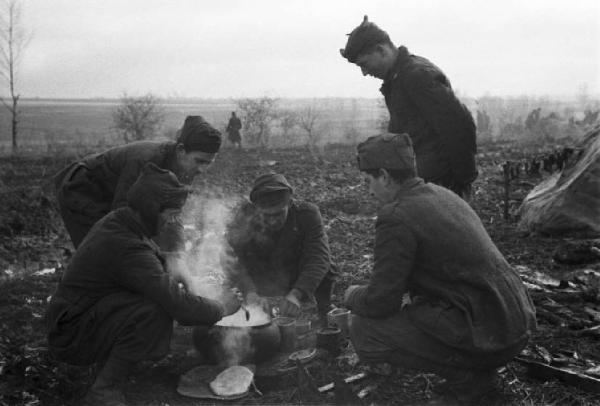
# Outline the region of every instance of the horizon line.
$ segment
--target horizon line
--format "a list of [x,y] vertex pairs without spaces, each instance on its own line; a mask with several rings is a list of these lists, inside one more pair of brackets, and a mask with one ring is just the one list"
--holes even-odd
[[[244,97],[211,97],[189,96],[162,96],[151,93],[136,95],[126,95],[129,97],[141,97],[150,94],[157,98],[160,101],[217,101],[232,101],[248,99],[260,99],[266,97],[279,100],[314,100],[337,99],[348,99],[379,100],[384,97],[350,96],[328,96],[308,97],[296,96],[274,97],[268,95]],[[522,94],[498,95],[487,93],[483,95],[476,97],[468,95],[457,94],[458,99],[467,99],[476,100],[490,97],[493,98],[509,99],[518,98],[540,98],[563,99],[575,99],[579,96],[576,94],[563,95],[557,94]],[[122,100],[123,96],[112,97],[96,96],[85,97],[45,96],[21,96],[18,101],[104,101],[109,102]],[[589,101],[600,101],[600,94],[587,94]],[[1,100],[11,100],[10,96],[0,96]]]

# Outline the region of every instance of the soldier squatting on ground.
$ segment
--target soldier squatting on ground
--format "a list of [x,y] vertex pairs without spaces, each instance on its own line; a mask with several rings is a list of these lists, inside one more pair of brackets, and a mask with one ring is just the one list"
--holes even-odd
[[[384,205],[378,212],[375,236],[374,265],[368,284],[351,286],[345,291],[344,302],[352,311],[351,336],[354,347],[362,361],[375,363],[388,362],[400,366],[437,374],[446,379],[446,385],[441,390],[450,400],[471,401],[493,389],[497,368],[507,363],[524,348],[536,324],[534,306],[522,281],[491,240],[479,218],[469,205],[453,193],[434,184],[424,182],[417,174],[411,140],[407,134],[383,134],[369,139],[358,146],[358,165],[369,186],[370,194]],[[402,299],[408,295],[410,299],[406,305]]]
[[258,177],[255,181],[248,200],[239,206],[228,229],[228,239],[234,255],[238,262],[235,266],[242,268],[229,270],[234,285],[249,296],[249,301],[265,303],[264,297],[285,297],[278,307],[282,316],[296,316],[300,313],[302,302],[316,303],[319,316],[323,319],[330,306],[335,270],[330,255],[329,243],[318,207],[311,203],[294,199],[292,187],[282,174],[270,173]]
[[239,309],[240,303],[236,295],[224,291],[223,303],[197,296],[180,287],[179,283],[167,270],[164,258],[159,248],[152,240],[171,216],[182,208],[189,192],[177,179],[174,174],[149,162],[144,168],[139,178],[130,188],[127,194],[127,206],[115,209],[95,224],[76,252],[50,301],[46,314],[49,348],[57,359],[76,365],[90,365],[99,362],[102,366],[84,401],[87,405],[125,405],[119,385],[138,361],[159,359],[168,354],[174,319],[181,325],[211,325]]

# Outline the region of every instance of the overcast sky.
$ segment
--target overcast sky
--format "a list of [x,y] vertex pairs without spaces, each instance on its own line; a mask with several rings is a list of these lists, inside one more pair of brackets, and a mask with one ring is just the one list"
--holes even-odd
[[388,32],[396,45],[405,45],[413,53],[428,58],[442,69],[460,94],[476,97],[484,95],[576,95],[585,85],[589,94],[600,94],[600,0],[590,0],[237,0],[25,0],[24,25],[34,33],[22,62],[18,86],[24,97],[119,97],[124,91],[134,95],[150,92],[163,96],[236,98],[268,95],[274,97],[379,97],[380,80],[362,76],[359,69],[341,57],[339,51],[345,44],[348,33],[368,14],[370,19]]

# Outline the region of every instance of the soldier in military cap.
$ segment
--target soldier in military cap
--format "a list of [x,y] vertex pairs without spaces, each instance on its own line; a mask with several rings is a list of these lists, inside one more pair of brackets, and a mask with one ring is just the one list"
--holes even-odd
[[267,307],[267,297],[284,297],[279,304],[280,315],[296,316],[301,312],[302,305],[316,302],[318,312],[322,317],[329,309],[335,273],[335,268],[331,258],[328,241],[319,209],[316,205],[293,198],[293,188],[282,174],[268,173],[258,177],[255,181],[248,200],[244,201],[236,210],[232,220],[228,227],[227,237],[237,262],[229,266],[232,284],[247,294],[248,301],[260,304]]
[[156,360],[168,354],[174,319],[181,325],[199,325],[210,326],[224,317],[237,311],[241,307],[236,295],[225,290],[219,301],[198,296],[179,286],[178,281],[167,269],[163,255],[152,239],[165,225],[173,214],[181,209],[189,192],[188,188],[181,184],[173,173],[149,163],[141,170],[140,178],[130,187],[126,197],[126,206],[115,209],[98,221],[90,231],[73,257],[49,303],[46,315],[49,350],[58,360],[77,365],[89,365],[97,363],[102,365],[84,400],[85,405],[125,405],[119,386],[136,363],[145,360]]
[[523,350],[536,324],[534,307],[522,281],[493,243],[476,214],[466,202],[447,189],[424,181],[416,175],[415,158],[410,137],[406,134],[387,134],[369,138],[358,146],[358,165],[365,178],[371,195],[381,202],[376,224],[373,270],[367,284],[349,286],[344,295],[345,305],[352,310],[351,339],[361,360],[368,363],[386,362],[437,374],[446,379],[445,392],[447,396],[470,401],[493,389],[497,369]]
[[365,16],[363,22],[351,32],[345,48],[340,50],[343,57],[360,67],[364,76],[369,75],[383,80],[381,91],[384,95],[390,118],[387,131],[394,133],[408,133],[412,140],[416,154],[417,172],[426,182],[432,182],[450,189],[466,199],[470,194],[471,184],[478,175],[475,162],[476,146],[476,130],[474,121],[469,111],[456,97],[448,79],[441,70],[427,59],[411,54],[405,46],[396,47],[386,32],[382,30]]
[[[55,186],[61,215],[74,246],[78,247],[92,226],[101,218],[112,210],[126,205],[127,201],[126,197],[129,189],[136,180],[145,164],[153,163],[162,168],[172,171],[182,183],[190,183],[196,175],[203,173],[214,160],[221,144],[221,134],[200,116],[187,116],[176,141],[159,142],[149,141],[135,142],[86,157],[68,166],[55,176]],[[177,247],[162,247],[168,250],[173,250]]]

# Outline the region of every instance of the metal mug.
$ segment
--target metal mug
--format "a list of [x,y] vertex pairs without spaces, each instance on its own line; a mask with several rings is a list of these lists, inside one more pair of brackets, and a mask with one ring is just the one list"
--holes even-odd
[[340,344],[341,346],[341,330],[338,328],[332,327],[329,327],[318,330],[316,334],[317,339],[316,340],[317,347],[324,349],[329,352],[330,356],[336,357],[340,355],[341,351]]
[[327,319],[329,327],[336,327],[340,329],[343,336],[346,337],[349,335],[349,330],[350,310],[343,308],[335,308],[327,313]]
[[276,317],[273,321],[279,328],[281,336],[280,351],[285,352],[291,352],[295,351],[297,335],[296,330],[296,319],[289,317]]

